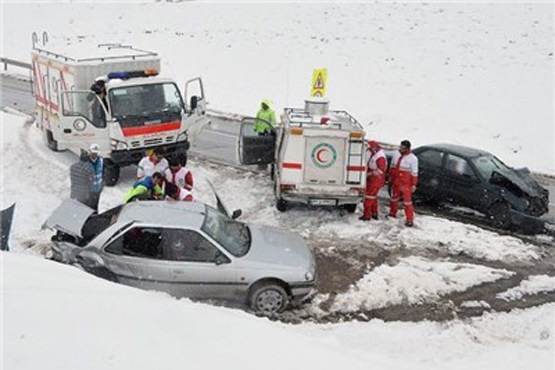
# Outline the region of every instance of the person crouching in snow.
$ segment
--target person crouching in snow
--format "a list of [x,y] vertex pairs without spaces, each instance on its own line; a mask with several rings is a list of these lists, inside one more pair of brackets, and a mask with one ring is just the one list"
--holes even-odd
[[166,199],[172,200],[183,201],[193,201],[193,197],[191,192],[184,188],[170,182],[165,182],[165,191]]
[[[186,169],[186,158],[185,156],[180,164],[179,158],[172,158],[169,162],[169,168],[165,172],[166,181],[174,184],[189,191],[192,191],[193,185],[193,178],[192,174],[190,170]],[[183,167],[181,164],[183,162]]]
[[169,165],[168,166],[168,161],[164,157],[164,151],[160,148],[154,148],[150,155],[146,156],[138,163],[137,174],[137,180],[140,180],[147,176],[151,176],[153,173],[158,172],[164,174]]
[[359,218],[360,220],[367,221],[371,219],[378,219],[379,208],[378,199],[378,192],[385,184],[387,161],[384,151],[378,143],[372,140],[368,142],[368,147],[370,150],[370,157],[367,164],[367,178],[365,195],[363,216]]
[[127,203],[131,201],[140,199],[144,200],[149,199],[161,199],[163,195],[162,186],[164,182],[164,178],[162,174],[158,172],[154,172],[151,176],[147,176],[141,180],[135,182],[132,188],[128,191],[124,197],[124,203]]
[[418,159],[411,151],[411,143],[407,140],[403,140],[400,144],[399,150],[394,153],[392,157],[389,172],[389,178],[392,185],[392,192],[390,204],[390,211],[389,216],[395,218],[398,210],[399,199],[402,195],[405,210],[406,218],[405,226],[413,227],[414,215],[414,210],[412,202],[412,195],[415,191],[418,180]]

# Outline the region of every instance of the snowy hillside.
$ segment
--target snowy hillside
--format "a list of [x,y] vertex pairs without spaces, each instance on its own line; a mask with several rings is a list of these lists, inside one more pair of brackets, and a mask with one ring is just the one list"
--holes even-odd
[[[319,272],[319,292],[313,301],[284,315],[297,325],[257,317],[244,311],[174,298],[162,293],[142,291],[101,280],[78,269],[47,260],[51,231],[39,229],[46,218],[69,194],[69,166],[78,158],[70,152],[50,152],[29,116],[0,111],[0,209],[17,202],[10,253],[0,252],[0,368],[9,370],[62,369],[358,369],[434,369],[546,370],[555,368],[555,254],[553,237],[541,235],[525,239],[417,212],[414,228],[404,228],[403,219],[360,222],[357,215],[334,209],[295,207],[283,214],[275,209],[271,181],[265,174],[242,171],[191,157],[188,164],[195,177],[195,198],[212,204],[215,200],[206,180],[211,180],[230,209],[242,208],[241,220],[277,226],[300,234],[315,253]],[[328,93],[334,109],[346,109],[366,125],[369,137],[394,143],[408,137],[415,145],[443,141],[481,147],[495,153],[511,166],[528,166],[537,171],[555,174],[553,4],[461,3],[227,3],[189,2],[134,3],[2,3],[0,56],[29,61],[32,31],[49,33],[48,47],[87,49],[100,42],[121,42],[161,53],[163,74],[176,78],[182,85],[190,78],[202,75],[211,109],[254,115],[262,98],[271,98],[277,112],[286,106],[302,106],[314,68],[328,67]],[[135,167],[123,168],[119,185],[103,189],[100,211],[118,205],[135,177]]]
[[449,142],[480,147],[495,153],[511,166],[528,166],[539,172],[555,173],[554,88],[553,34],[553,3],[407,3],[264,3],[161,2],[130,5],[67,3],[60,5],[46,4],[3,4],[2,55],[29,61],[32,31],[49,33],[48,46],[62,50],[68,45],[84,44],[85,49],[102,42],[119,42],[157,51],[163,58],[163,73],[176,78],[182,83],[198,75],[203,77],[211,108],[250,115],[255,113],[262,98],[271,98],[277,111],[286,106],[301,106],[309,93],[312,69],[322,67],[328,68],[328,92],[333,108],[349,110],[366,126],[369,137],[393,143],[409,137],[415,145],[437,142]]

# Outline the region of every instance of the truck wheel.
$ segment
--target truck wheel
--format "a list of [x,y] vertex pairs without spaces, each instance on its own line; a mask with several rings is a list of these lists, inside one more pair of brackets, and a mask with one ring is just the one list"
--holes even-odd
[[504,202],[496,202],[487,209],[487,215],[491,222],[494,227],[505,230],[510,228],[512,224],[512,221],[508,204]]
[[103,171],[104,182],[106,186],[115,186],[117,183],[119,179],[120,173],[120,167],[116,164],[114,164],[111,160],[107,159],[105,159],[104,164],[104,173]]
[[353,213],[355,212],[357,208],[357,204],[356,203],[354,204],[345,204],[344,207],[346,209],[348,213]]
[[57,142],[53,137],[53,135],[51,131],[49,130],[45,130],[45,133],[47,145],[52,151],[59,151]]
[[281,212],[285,212],[287,209],[287,201],[281,198],[279,198],[276,202],[276,206],[277,210]]

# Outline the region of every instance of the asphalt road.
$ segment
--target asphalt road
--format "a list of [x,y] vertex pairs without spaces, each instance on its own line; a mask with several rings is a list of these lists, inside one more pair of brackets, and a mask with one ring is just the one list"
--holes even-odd
[[[191,145],[191,153],[200,156],[222,163],[235,166],[239,166],[238,157],[238,140],[240,123],[237,117],[225,114],[209,113],[211,123],[204,128],[199,136]],[[32,115],[34,111],[34,102],[31,92],[31,83],[26,79],[9,75],[0,74],[0,108],[9,107]],[[549,189],[550,195],[550,210],[546,218],[555,223],[555,180],[548,178],[542,178],[542,185]]]

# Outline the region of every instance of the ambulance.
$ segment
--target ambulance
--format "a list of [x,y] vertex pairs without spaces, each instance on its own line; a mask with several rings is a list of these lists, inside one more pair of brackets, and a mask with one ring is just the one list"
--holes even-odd
[[54,151],[68,150],[79,154],[93,143],[99,144],[100,153],[105,159],[105,184],[114,186],[119,179],[120,167],[137,163],[150,148],[162,147],[168,155],[186,153],[189,147],[189,138],[196,135],[204,125],[208,123],[203,85],[199,77],[186,82],[183,96],[175,80],[158,76],[160,69],[160,58],[156,53],[120,44],[102,44],[86,48],[81,45],[63,46],[57,50],[45,46],[39,47],[33,42],[32,58],[33,94],[35,98],[37,126],[42,130],[45,142]]
[[257,135],[254,131],[255,118],[246,118],[242,120],[238,148],[239,160],[243,165],[272,164],[271,174],[273,181],[276,206],[279,211],[285,211],[290,203],[301,203],[317,206],[340,206],[351,212],[355,211],[358,203],[363,199],[366,185],[366,147],[364,138],[365,134],[363,127],[355,118],[345,111],[329,110],[329,100],[321,97],[312,97],[305,101],[305,108],[285,108],[274,135]]

